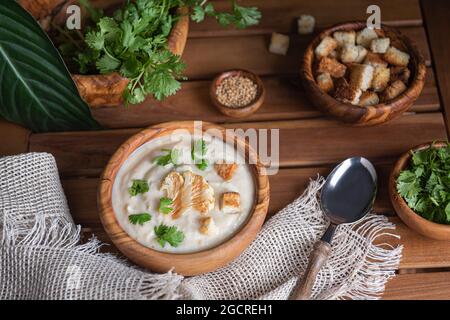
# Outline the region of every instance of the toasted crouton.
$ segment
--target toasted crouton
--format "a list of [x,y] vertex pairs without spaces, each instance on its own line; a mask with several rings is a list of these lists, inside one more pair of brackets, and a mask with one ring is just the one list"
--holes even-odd
[[338,44],[336,40],[328,36],[324,38],[323,38],[319,45],[315,48],[315,54],[317,58],[327,57],[333,50],[337,48]]
[[393,82],[396,80],[400,80],[405,83],[408,83],[410,76],[410,70],[406,67],[392,67],[391,69],[390,67],[391,81]]
[[353,64],[350,69],[350,85],[354,87],[363,91],[365,91],[370,87],[373,76],[374,69],[373,67],[369,65],[357,64]]
[[359,100],[362,93],[363,92],[359,89],[349,85],[345,78],[341,78],[337,80],[335,93],[334,91],[334,97],[338,100],[346,103],[350,103],[356,105],[359,103]]
[[234,174],[238,167],[239,166],[235,163],[231,163],[217,162],[214,166],[215,169],[218,175],[227,181],[231,180]]
[[213,222],[212,217],[208,217],[210,216],[206,217],[200,217],[199,222],[200,222],[200,226],[199,230],[201,234],[207,235],[209,233],[212,222]]
[[363,63],[366,64],[372,65],[373,67],[382,66],[387,67],[388,65],[388,63],[382,59],[382,58],[379,54],[373,53],[369,51],[366,56]]
[[353,31],[337,31],[333,33],[333,36],[336,41],[337,41],[339,46],[350,45],[355,45],[356,33],[356,32],[352,30]]
[[334,50],[330,53],[328,57],[336,59],[339,57],[338,51],[336,49]]
[[241,209],[240,208],[240,194],[236,192],[227,192],[222,195],[222,197],[221,208],[224,213],[239,213]]
[[386,52],[383,56],[384,59],[389,63],[396,66],[402,66],[404,67],[408,65],[410,57],[409,54],[399,50],[394,47],[389,47]]
[[367,51],[364,47],[360,46],[350,45],[352,44],[347,44],[342,47],[341,52],[341,61],[344,63],[352,63],[354,62],[359,63],[363,61],[367,53]]
[[371,42],[370,48],[372,52],[377,53],[385,53],[389,47],[390,45],[390,39],[388,38],[380,38],[378,39],[373,39]]
[[297,22],[298,32],[300,34],[309,34],[313,32],[314,31],[315,23],[315,19],[313,16],[309,15],[302,15],[298,18]]
[[316,81],[321,90],[327,93],[333,91],[334,87],[334,84],[332,79],[329,73],[322,73],[317,76]]
[[332,77],[339,78],[344,76],[346,71],[346,66],[340,63],[335,59],[325,57],[320,60],[317,68],[317,72],[320,73],[329,73]]
[[400,80],[395,80],[390,86],[386,88],[382,95],[382,100],[385,101],[391,100],[397,97],[407,89],[406,85]]
[[358,32],[357,31],[356,39],[356,43],[363,46],[363,47],[368,48],[370,47],[371,42],[373,39],[377,39],[378,37],[377,33],[372,29],[366,28],[364,28],[364,29]]
[[366,91],[360,97],[358,105],[363,107],[375,105],[379,103],[379,99],[378,94],[372,91]]
[[286,55],[289,47],[289,36],[273,32],[271,38],[271,40],[269,48],[269,52],[276,54],[282,55]]
[[390,69],[386,67],[382,66],[376,66],[374,69],[372,82],[371,86],[375,92],[380,92],[384,90],[388,85],[390,78]]

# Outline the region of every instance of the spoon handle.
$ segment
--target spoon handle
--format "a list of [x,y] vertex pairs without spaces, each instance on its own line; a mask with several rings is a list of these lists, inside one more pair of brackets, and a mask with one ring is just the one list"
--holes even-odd
[[320,240],[314,244],[314,248],[309,258],[309,262],[306,270],[302,277],[299,278],[295,287],[292,295],[292,299],[299,300],[309,300],[311,295],[313,286],[315,282],[317,274],[321,268],[327,260],[331,252],[331,248],[330,243]]

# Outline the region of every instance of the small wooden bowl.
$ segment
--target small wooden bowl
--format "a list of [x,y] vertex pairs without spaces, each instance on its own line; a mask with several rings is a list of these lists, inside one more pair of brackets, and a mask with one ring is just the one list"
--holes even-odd
[[447,142],[439,142],[423,144],[415,147],[401,156],[395,164],[391,172],[389,180],[389,193],[392,204],[397,214],[406,225],[417,232],[427,237],[439,240],[450,240],[450,225],[439,224],[428,220],[422,217],[411,209],[401,195],[397,192],[396,181],[401,171],[408,167],[413,152],[426,149],[432,146],[438,148],[447,146]]
[[339,24],[323,31],[309,44],[304,55],[301,71],[302,81],[307,95],[310,101],[321,110],[345,122],[363,126],[374,125],[383,123],[392,119],[406,111],[419,96],[424,86],[426,70],[426,66],[422,56],[411,40],[395,29],[382,24],[382,29],[376,32],[382,33],[391,39],[391,44],[400,49],[410,54],[410,62],[408,66],[411,72],[407,90],[396,98],[376,105],[365,107],[361,107],[346,103],[340,102],[330,95],[322,91],[316,83],[313,68],[315,61],[314,50],[324,37],[332,35],[333,32],[340,31],[360,30],[366,27],[366,22],[350,22]]
[[[91,75],[77,74],[72,74],[72,77],[77,87],[81,97],[88,103],[90,107],[115,107],[123,104],[123,93],[129,83],[129,79],[121,76],[118,72],[107,74],[95,74]],[[19,0],[20,5],[29,11],[37,21],[46,21],[47,27],[51,20],[58,24],[65,22],[67,7],[73,4],[78,4],[78,0]],[[179,18],[173,26],[168,39],[168,45],[169,49],[173,54],[181,56],[184,50],[187,38],[189,27],[189,16],[187,7],[183,7],[178,9]],[[125,0],[97,0],[94,4],[96,7],[105,9],[115,5],[120,5]]]
[[255,183],[255,196],[254,207],[246,222],[237,233],[224,242],[213,248],[198,252],[185,254],[166,253],[157,251],[144,246],[129,236],[122,228],[118,222],[112,206],[112,190],[116,175],[124,162],[138,147],[151,140],[162,136],[166,136],[180,129],[188,130],[190,134],[194,132],[194,121],[164,123],[150,127],[136,134],[123,143],[110,160],[102,175],[98,192],[98,202],[100,219],[107,233],[117,248],[132,261],[141,266],[157,272],[166,272],[174,268],[177,273],[187,276],[199,274],[211,271],[225,265],[240,255],[245,248],[253,241],[265,220],[269,202],[269,182],[265,169],[259,160],[256,152],[243,140],[223,128],[213,124],[202,122],[202,131],[205,132],[209,129],[208,133],[223,138],[232,139],[227,141],[234,141],[239,150],[245,150],[245,155],[248,162],[252,170]]
[[[235,118],[242,118],[250,115],[257,111],[261,106],[264,100],[265,96],[265,88],[263,83],[260,77],[253,73],[249,71],[240,69],[236,69],[223,72],[214,78],[211,84],[210,91],[210,96],[213,103],[219,110],[222,114]],[[235,108],[229,107],[219,102],[217,98],[216,92],[217,88],[221,83],[225,79],[234,76],[240,76],[248,78],[257,84],[258,90],[257,94],[254,100],[250,104],[243,107]]]

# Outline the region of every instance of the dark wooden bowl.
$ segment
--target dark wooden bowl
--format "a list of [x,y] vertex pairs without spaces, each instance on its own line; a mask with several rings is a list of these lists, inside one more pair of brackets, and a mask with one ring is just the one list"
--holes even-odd
[[402,155],[395,164],[391,172],[389,180],[389,193],[392,204],[397,214],[406,225],[417,232],[427,237],[439,240],[450,240],[450,225],[439,224],[428,220],[413,211],[407,204],[401,195],[397,192],[396,181],[401,171],[409,166],[412,153],[413,152],[426,149],[433,145],[433,147],[438,148],[447,146],[447,142],[436,142],[432,144],[428,143],[417,146]]
[[[240,69],[236,69],[222,72],[214,78],[211,84],[210,89],[210,96],[213,103],[219,110],[222,114],[235,118],[240,118],[248,116],[252,114],[258,110],[261,106],[265,98],[265,88],[261,78],[257,75],[249,71]],[[232,76],[242,76],[248,78],[257,84],[258,89],[257,94],[254,100],[248,105],[243,107],[235,108],[229,107],[219,102],[217,98],[216,92],[217,88],[221,83],[225,79]]]
[[426,66],[423,57],[411,40],[394,28],[382,25],[382,29],[376,32],[382,33],[391,39],[391,44],[401,50],[410,54],[410,62],[408,66],[411,72],[411,76],[406,91],[394,99],[376,105],[365,107],[357,106],[339,101],[321,90],[316,83],[313,68],[315,61],[314,50],[323,38],[330,35],[336,31],[342,31],[359,30],[366,27],[366,22],[350,22],[336,25],[321,32],[308,46],[304,55],[301,71],[301,77],[305,91],[311,103],[324,112],[345,122],[363,126],[374,125],[383,123],[392,119],[406,111],[419,96],[424,86],[426,70]]
[[[115,72],[110,74],[100,75],[102,74],[92,75],[71,74],[82,98],[92,107],[110,106],[111,107],[119,106],[123,104],[123,93],[129,83],[129,79],[123,77],[119,74]],[[79,2],[75,0],[19,0],[20,5],[28,10],[38,21],[52,20],[60,23],[64,21],[66,9],[69,5]],[[168,46],[171,52],[181,56],[184,50],[187,38],[189,27],[189,21],[188,8],[183,7],[178,9],[180,17],[174,25],[168,39]],[[122,3],[125,0],[96,0],[91,2],[97,7],[105,8]]]
[[267,213],[269,202],[269,182],[264,166],[260,163],[257,153],[242,139],[227,130],[214,124],[202,122],[202,131],[217,136],[228,141],[234,141],[238,150],[245,150],[246,159],[251,159],[250,165],[255,183],[255,197],[253,209],[248,218],[239,231],[224,242],[213,248],[194,253],[182,254],[160,252],[149,248],[139,243],[128,235],[122,228],[118,222],[112,206],[112,189],[117,173],[122,165],[132,152],[145,143],[153,139],[168,135],[178,130],[186,130],[191,133],[199,129],[194,126],[194,121],[176,121],[152,126],[134,135],[119,147],[110,160],[101,177],[98,193],[98,202],[100,219],[107,233],[117,248],[132,261],[141,266],[157,272],[167,272],[173,268],[177,273],[188,276],[209,272],[227,264],[241,254],[244,249],[253,241],[264,222]]

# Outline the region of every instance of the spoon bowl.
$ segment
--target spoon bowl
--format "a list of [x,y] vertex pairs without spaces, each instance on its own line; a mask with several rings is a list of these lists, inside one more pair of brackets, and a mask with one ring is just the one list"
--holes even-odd
[[377,188],[377,175],[374,167],[369,160],[361,157],[354,157],[345,160],[333,169],[327,178],[322,188],[320,199],[321,199],[321,209],[330,222],[328,227],[321,239],[314,244],[314,248],[310,256],[309,263],[303,277],[299,278],[292,297],[298,300],[309,300],[315,280],[318,273],[330,255],[331,251],[331,242],[337,225],[344,224],[354,223],[365,217],[370,211],[376,198]]

